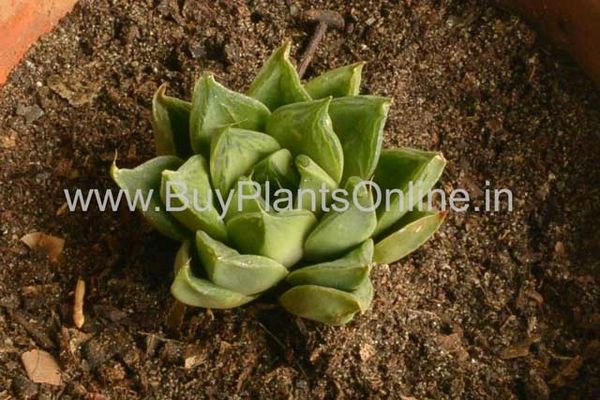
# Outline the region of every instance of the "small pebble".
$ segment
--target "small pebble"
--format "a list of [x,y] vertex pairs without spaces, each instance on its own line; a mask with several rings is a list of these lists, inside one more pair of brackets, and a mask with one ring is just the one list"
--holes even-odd
[[16,114],[25,118],[26,124],[31,124],[42,116],[44,115],[44,111],[36,104],[32,106],[26,106],[19,104],[16,110]]

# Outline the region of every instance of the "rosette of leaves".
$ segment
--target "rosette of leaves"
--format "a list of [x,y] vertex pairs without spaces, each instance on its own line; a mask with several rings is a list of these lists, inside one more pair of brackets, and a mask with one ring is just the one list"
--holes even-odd
[[[166,95],[164,84],[153,98],[153,125],[158,156],[133,169],[118,169],[114,163],[111,174],[116,183],[130,194],[137,190],[151,197],[150,203],[141,211],[151,225],[165,236],[183,242],[174,262],[175,277],[171,287],[172,296],[186,305],[210,308],[233,308],[249,302],[284,280],[284,291],[278,300],[285,309],[298,316],[334,325],[344,324],[369,308],[374,293],[369,274],[374,263],[393,263],[422,245],[440,226],[445,213],[409,211],[438,180],[446,163],[441,154],[404,148],[382,150],[383,131],[390,104],[389,98],[359,94],[363,62],[334,69],[303,83],[289,58],[290,44],[286,43],[270,56],[244,95],[218,84],[213,75],[206,73],[196,82],[191,103]],[[265,191],[256,196],[259,189],[272,190],[286,188],[297,194],[290,209],[276,212]],[[328,207],[333,204],[332,192],[341,187],[354,196],[347,209]],[[390,201],[375,207],[376,194],[368,180],[374,181],[381,190],[390,190]],[[225,211],[210,196],[211,190],[233,198]],[[169,212],[163,207],[169,196],[174,199]],[[406,196],[412,181],[414,196]]]

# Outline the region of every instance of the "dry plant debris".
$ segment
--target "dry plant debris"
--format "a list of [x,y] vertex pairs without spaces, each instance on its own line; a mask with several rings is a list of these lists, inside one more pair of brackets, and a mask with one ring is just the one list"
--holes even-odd
[[52,355],[42,350],[34,349],[21,354],[21,359],[30,380],[37,383],[44,383],[57,386],[62,384],[61,371],[59,365]]
[[64,249],[65,241],[64,239],[41,232],[32,232],[22,237],[21,240],[23,242],[32,250],[46,254],[51,262],[56,262]]
[[85,282],[83,279],[79,278],[77,282],[74,294],[73,313],[73,321],[76,327],[80,328],[84,325],[85,321],[85,317],[83,312],[83,308],[85,292]]

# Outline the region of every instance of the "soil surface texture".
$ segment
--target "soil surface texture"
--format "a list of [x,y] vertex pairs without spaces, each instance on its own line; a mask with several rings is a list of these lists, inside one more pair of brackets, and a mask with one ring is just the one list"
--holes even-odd
[[[520,20],[481,1],[415,0],[307,1],[82,0],[54,31],[35,45],[0,90],[0,398],[177,399],[208,398],[321,399],[344,398],[441,399],[598,398],[600,385],[600,310],[598,276],[600,241],[600,95],[589,79],[568,59]],[[286,38],[293,39],[293,56],[301,55],[315,27],[303,21],[302,12],[312,8],[330,8],[341,12],[347,22],[344,31],[329,30],[305,76],[364,59],[363,92],[394,97],[386,130],[385,145],[441,150],[450,163],[439,186],[447,192],[465,187],[480,205],[487,188],[509,188],[514,195],[513,211],[451,213],[439,232],[422,248],[399,263],[374,267],[372,278],[377,292],[372,309],[346,326],[330,327],[294,318],[279,307],[273,294],[239,309],[225,311],[188,309],[180,326],[166,318],[173,303],[169,293],[176,244],[151,231],[137,213],[66,212],[63,189],[115,188],[107,172],[116,150],[122,166],[134,166],[154,156],[150,115],[151,97],[160,84],[168,81],[170,94],[189,99],[195,78],[204,70],[213,71],[220,82],[236,90],[246,89],[263,61]],[[54,261],[28,248],[19,238],[37,230],[66,240],[63,253]],[[77,278],[86,281],[83,328],[76,329],[71,314]],[[61,374],[43,378],[59,385],[33,382],[47,370],[30,371],[25,365],[33,359]]]

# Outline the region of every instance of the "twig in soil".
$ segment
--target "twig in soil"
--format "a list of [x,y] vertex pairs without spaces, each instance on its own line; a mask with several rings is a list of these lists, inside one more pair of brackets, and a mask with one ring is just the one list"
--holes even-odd
[[[283,342],[274,334],[269,330],[267,329],[265,325],[258,321],[256,321],[256,322],[261,329],[265,331],[269,337],[270,337],[281,347],[284,352],[285,353],[287,349]],[[305,371],[302,366],[297,359],[294,358],[294,362],[302,374],[307,380],[309,378],[308,377]]]
[[163,342],[171,342],[175,343],[184,344],[185,342],[176,339],[172,339],[159,335],[155,333],[142,331],[138,331],[137,333],[144,336],[153,336],[154,338]]
[[302,61],[298,68],[298,73],[301,79],[302,78],[320,42],[323,38],[329,25],[338,29],[343,29],[345,23],[343,17],[338,12],[330,10],[310,10],[305,13],[306,20],[313,22],[318,22],[317,27],[303,55]]
[[35,326],[31,323],[19,312],[15,310],[7,310],[8,314],[13,320],[24,328],[38,345],[47,350],[52,350],[56,349],[56,344],[52,340],[46,333],[41,331]]
[[85,317],[83,312],[83,308],[85,292],[85,281],[79,277],[76,285],[74,294],[73,313],[73,321],[76,327],[79,329],[84,325],[85,321]]

